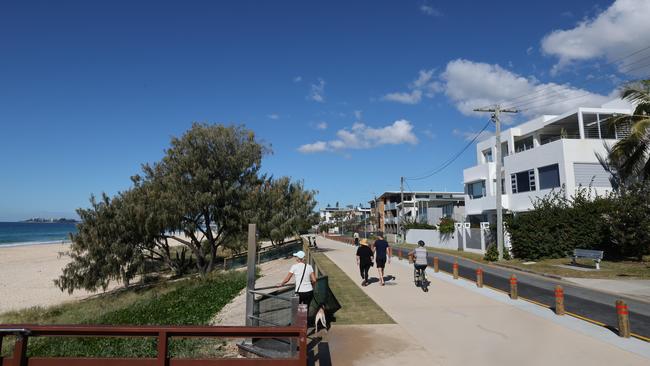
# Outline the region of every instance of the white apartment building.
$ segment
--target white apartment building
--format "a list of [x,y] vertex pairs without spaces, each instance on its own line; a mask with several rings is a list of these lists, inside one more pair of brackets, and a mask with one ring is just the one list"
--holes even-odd
[[[618,99],[605,104],[598,108],[581,108],[556,116],[544,115],[501,132],[502,170],[499,174],[503,182],[502,197],[503,208],[511,212],[519,212],[532,210],[534,200],[564,186],[568,195],[572,195],[579,186],[587,187],[591,185],[597,194],[603,194],[611,190],[609,175],[597,160],[596,153],[606,156],[605,144],[612,145],[619,139],[629,134],[629,126],[612,129],[607,124],[607,119],[615,115],[632,114],[633,106],[622,100]],[[496,182],[497,176],[495,159],[496,155],[495,136],[477,144],[476,151],[477,165],[464,170],[465,200],[465,211],[471,222],[496,221]]]

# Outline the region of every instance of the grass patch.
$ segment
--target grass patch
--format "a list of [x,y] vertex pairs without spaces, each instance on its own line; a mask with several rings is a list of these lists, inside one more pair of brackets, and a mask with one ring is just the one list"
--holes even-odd
[[[557,266],[560,265],[571,265],[571,258],[548,259],[542,260],[530,265],[524,265],[522,260],[516,260],[504,261],[504,264],[531,271],[565,277],[604,279],[650,279],[650,256],[646,256],[643,261],[601,261],[599,271],[581,271]],[[586,267],[595,267],[593,260],[585,259],[577,259],[579,264]]]
[[[509,267],[513,267],[542,274],[554,275],[564,277],[604,279],[650,279],[650,256],[645,256],[643,261],[601,261],[600,267],[600,271],[583,271],[560,267],[557,265],[571,265],[571,258],[546,259],[537,261],[533,264],[523,265],[524,260],[514,259],[498,263],[485,261],[482,254],[455,250],[427,247],[426,248],[428,252],[446,254],[472,260],[481,263],[488,263],[496,265],[502,264]],[[578,263],[583,266],[590,267],[595,267],[593,260],[585,259],[578,259]],[[406,248],[411,250],[418,245],[408,244],[393,245],[397,248]]]
[[329,278],[329,285],[342,307],[335,315],[337,324],[395,324],[394,320],[386,313],[363,291],[333,262],[328,257],[321,253],[312,253],[314,259],[317,263],[319,270]]
[[[214,273],[204,278],[197,277],[159,284],[148,288],[118,291],[82,301],[46,308],[34,308],[0,315],[0,323],[73,324],[148,325],[206,325],[213,316],[235,297],[246,284],[246,273],[241,271]],[[151,338],[104,338],[82,337],[72,338],[30,338],[29,357],[156,357],[156,340]],[[177,339],[170,343],[170,355],[188,357],[198,355],[211,356],[219,354],[218,350],[225,343],[221,339]],[[10,342],[7,342],[1,354],[8,356]]]

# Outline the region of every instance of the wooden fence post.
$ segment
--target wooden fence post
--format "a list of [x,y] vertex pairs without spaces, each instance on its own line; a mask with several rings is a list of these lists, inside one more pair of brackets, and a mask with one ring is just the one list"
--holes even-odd
[[630,338],[631,334],[630,328],[628,307],[623,300],[616,300],[616,306],[618,318],[618,325],[619,337]]
[[158,333],[157,355],[156,366],[168,366],[169,362],[168,361],[168,337],[167,332],[162,331]]
[[555,289],[555,311],[556,315],[560,315],[560,316],[565,314],[564,301],[564,294],[562,286],[558,285],[557,285]]
[[27,366],[27,350],[28,336],[25,334],[18,334],[16,338],[13,355],[13,361],[15,366]]
[[439,259],[437,256],[433,258],[434,268],[434,272],[437,273],[439,272]]
[[256,252],[257,247],[256,242],[256,224],[248,224],[248,242],[247,265],[247,280],[246,303],[246,317],[245,322],[246,326],[252,326],[252,319],[249,317],[253,315],[254,295],[252,292],[255,288]]
[[510,278],[510,295],[511,299],[515,300],[519,299],[518,298],[517,280],[516,275],[512,274]]
[[483,286],[483,271],[481,267],[478,267],[476,271],[476,283],[477,287],[482,288]]
[[456,259],[453,264],[453,277],[454,279],[458,279],[458,263]]

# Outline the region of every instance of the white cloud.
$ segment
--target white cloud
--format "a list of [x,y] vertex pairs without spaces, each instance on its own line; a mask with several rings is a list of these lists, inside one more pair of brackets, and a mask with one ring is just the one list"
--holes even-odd
[[310,93],[307,98],[314,101],[318,102],[322,102],[321,103],[325,101],[324,91],[325,85],[326,84],[324,80],[320,78],[319,78],[317,83],[312,83]]
[[337,151],[353,149],[368,149],[384,145],[417,144],[418,140],[413,131],[413,127],[409,121],[401,119],[396,121],[392,124],[378,128],[374,128],[358,122],[353,124],[352,127],[339,130],[336,134],[337,138],[326,142],[320,141],[300,146],[297,150],[303,153],[311,153],[329,151]]
[[327,143],[322,141],[318,141],[313,143],[300,146],[298,149],[301,153],[313,153],[327,151],[328,149]]
[[439,17],[443,14],[437,9],[427,4],[423,4],[420,6],[420,10],[423,14],[435,17]]
[[531,45],[530,47],[527,48],[526,53],[527,55],[531,55],[533,53],[534,49]]
[[355,110],[354,113],[355,118],[358,122],[359,121],[362,119],[362,111],[360,110]]
[[274,113],[267,115],[268,118],[273,120],[277,120],[281,117],[278,114]]
[[387,94],[382,97],[382,100],[397,102],[405,104],[417,104],[421,101],[423,96],[431,98],[438,92],[442,91],[442,85],[433,78],[435,70],[431,69],[429,70],[420,70],[417,78],[408,85],[410,91],[406,92],[396,92]]
[[382,97],[383,100],[396,102],[406,104],[417,104],[421,101],[422,93],[420,90],[414,90],[410,92],[401,92],[389,93]]
[[[578,106],[591,106],[596,107],[612,98],[565,85],[550,83],[541,83],[533,77],[524,77],[507,70],[498,65],[474,62],[462,59],[458,59],[449,62],[441,76],[444,86],[444,92],[462,114],[469,115],[477,115],[472,109],[506,101],[505,106],[510,107],[523,107],[525,115],[556,114],[566,112]],[[506,102],[515,98],[520,98],[512,102]]]
[[323,122],[319,122],[316,126],[317,129],[322,130],[326,130],[328,128],[328,124],[326,122],[322,121]]
[[[541,41],[542,49],[546,54],[558,57],[558,62],[552,71],[556,72],[572,62],[603,58],[611,62],[628,55],[648,45],[650,30],[650,1],[644,0],[616,0],[610,7],[593,18],[581,21],[574,28],[566,30],[555,30],[545,36]],[[648,62],[633,63],[650,55],[650,49],[618,62],[619,72],[634,75],[642,75],[642,71],[647,71],[650,66],[644,67]]]
[[302,81],[302,77],[301,76],[297,76],[293,78],[293,82],[296,83],[298,83]]

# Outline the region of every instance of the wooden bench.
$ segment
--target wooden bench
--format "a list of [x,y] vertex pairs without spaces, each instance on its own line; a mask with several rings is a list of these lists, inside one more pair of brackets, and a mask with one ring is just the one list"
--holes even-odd
[[573,252],[572,263],[576,265],[576,258],[586,258],[593,259],[597,270],[601,269],[600,268],[600,261],[602,260],[604,252],[596,250],[578,249],[574,249]]

